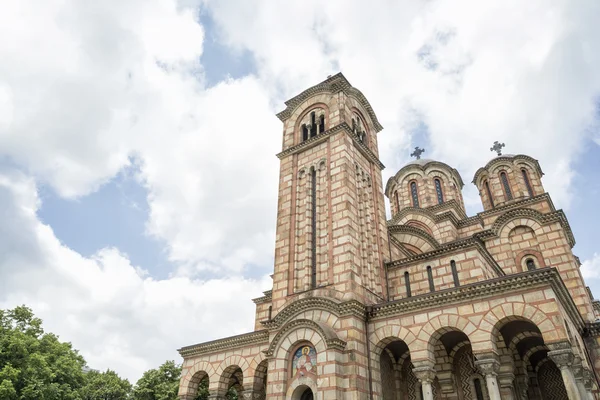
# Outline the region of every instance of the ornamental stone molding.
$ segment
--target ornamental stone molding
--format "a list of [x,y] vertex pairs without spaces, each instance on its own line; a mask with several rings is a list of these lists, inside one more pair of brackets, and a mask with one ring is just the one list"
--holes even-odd
[[[483,223],[478,216],[471,217],[467,217],[465,213],[454,198],[441,204],[439,204],[425,208],[415,207],[404,207],[391,219],[386,222],[388,226],[396,224],[408,215],[415,214],[423,215],[428,217],[435,223],[439,223],[448,220],[456,227],[458,227],[465,223],[464,221],[470,221],[466,226],[479,222],[482,226]],[[455,212],[459,215],[457,216],[454,212]]]
[[307,328],[316,331],[321,337],[326,346],[327,349],[331,349],[344,350],[346,346],[346,342],[338,338],[334,330],[331,328],[313,321],[305,319],[300,319],[289,322],[284,327],[284,328],[277,333],[271,342],[268,348],[264,352],[267,357],[272,357],[274,354],[280,343],[288,334],[297,329],[302,328]]
[[495,358],[486,358],[475,360],[474,364],[475,364],[476,368],[480,371],[482,375],[487,376],[491,375],[493,376],[497,376],[500,368],[500,362]]
[[388,229],[391,234],[402,234],[402,233],[418,237],[422,239],[434,249],[440,248],[440,245],[436,239],[428,233],[421,229],[412,226],[402,225],[395,225],[388,228]]
[[332,135],[339,132],[346,132],[353,140],[355,147],[370,161],[377,165],[382,171],[385,167],[383,164],[378,158],[365,144],[361,142],[358,136],[345,121],[300,143],[290,147],[281,152],[276,155],[279,159],[282,159],[293,154],[305,151],[323,142]]
[[574,352],[570,349],[562,349],[558,350],[553,350],[548,352],[548,356],[560,369],[567,368],[572,366],[574,361]]
[[576,243],[569,224],[563,211],[559,210],[545,214],[543,214],[536,210],[527,208],[521,208],[506,212],[495,221],[491,228],[492,231],[497,235],[499,235],[502,228],[512,220],[520,218],[528,218],[534,220],[543,226],[555,222],[559,222],[567,235],[567,240],[572,248]]
[[[407,266],[434,258],[443,256],[447,254],[461,250],[477,249],[479,253],[486,261],[491,268],[496,272],[497,276],[504,276],[505,272],[498,264],[486,248],[482,240],[476,236],[473,237],[454,241],[440,246],[437,248],[431,251],[411,256],[407,258],[386,263],[386,267],[390,269]],[[408,227],[408,228],[417,229],[419,228]]]
[[380,305],[373,306],[372,320],[377,320],[404,313],[440,307],[501,294],[514,293],[521,289],[527,289],[540,288],[546,286],[552,288],[556,296],[575,325],[578,330],[583,328],[584,322],[573,300],[563,282],[556,268],[545,268],[501,277],[458,287],[410,297]]
[[189,346],[184,347],[178,350],[179,354],[184,358],[205,354],[217,352],[221,350],[230,349],[260,344],[268,344],[269,334],[268,330],[262,330],[234,336],[226,338]]
[[413,372],[417,379],[422,383],[426,382],[431,384],[435,380],[436,374],[433,363],[430,361],[416,361],[412,363],[414,364]]
[[262,322],[263,326],[271,330],[279,329],[287,321],[303,312],[310,310],[320,310],[329,312],[338,317],[351,315],[359,317],[364,319],[365,313],[365,307],[359,302],[354,300],[343,302],[337,302],[329,298],[321,297],[308,297],[295,300],[284,307],[273,319]]
[[541,178],[544,175],[539,164],[538,160],[526,155],[522,154],[515,155],[502,155],[494,158],[488,162],[485,166],[478,169],[474,175],[472,183],[476,183],[479,177],[484,173],[489,171],[493,167],[497,164],[508,163],[513,164],[515,160],[523,160],[531,163],[538,174]]
[[442,162],[434,160],[428,160],[421,163],[413,161],[414,162],[410,162],[403,167],[393,176],[388,179],[385,190],[385,194],[389,197],[389,193],[391,188],[394,183],[398,181],[401,176],[406,172],[412,169],[417,169],[423,171],[425,171],[431,167],[440,167],[449,171],[451,176],[457,179],[459,185],[459,189],[463,189],[464,185],[462,178],[457,170]]
[[355,98],[368,114],[375,129],[376,134],[383,129],[377,118],[371,105],[361,91],[353,87],[341,72],[329,77],[324,81],[306,90],[285,102],[286,109],[277,114],[277,117],[283,122],[292,115],[296,108],[302,104],[306,100],[316,95],[323,93],[329,93],[333,94],[341,92],[345,93],[347,96]]

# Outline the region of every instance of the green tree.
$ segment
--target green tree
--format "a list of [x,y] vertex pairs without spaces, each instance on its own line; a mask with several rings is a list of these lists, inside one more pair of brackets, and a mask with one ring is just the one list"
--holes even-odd
[[41,320],[35,317],[31,309],[21,306],[11,310],[0,310],[0,399],[12,400],[80,400],[78,389],[82,387],[85,381],[83,370],[85,362],[82,356],[67,343],[60,342],[55,334],[44,333]]
[[178,392],[179,382],[181,374],[181,366],[176,365],[173,361],[167,361],[157,369],[153,369],[146,371],[143,375],[137,382],[133,392],[133,400],[176,400]]
[[132,390],[132,386],[128,380],[120,378],[116,372],[109,370],[102,372],[91,370],[85,374],[85,384],[79,391],[82,400],[125,400],[129,398]]

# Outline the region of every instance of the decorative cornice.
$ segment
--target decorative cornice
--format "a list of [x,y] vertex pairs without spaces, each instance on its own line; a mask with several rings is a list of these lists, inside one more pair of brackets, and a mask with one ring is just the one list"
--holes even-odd
[[396,238],[389,234],[390,242],[394,244],[402,254],[406,257],[412,257],[413,254],[408,251],[402,244],[402,243],[397,240]]
[[504,155],[496,157],[489,161],[485,166],[478,169],[474,175],[472,183],[476,183],[478,176],[482,173],[487,171],[496,164],[504,162],[514,163],[515,160],[521,159],[532,163],[534,167],[538,173],[540,177],[544,175],[539,164],[538,160],[526,155],[522,154],[515,155]]
[[567,236],[567,240],[572,248],[575,244],[575,239],[567,219],[563,211],[559,210],[544,214],[543,214],[536,210],[528,208],[519,208],[507,212],[496,219],[492,225],[491,230],[498,235],[501,229],[509,222],[515,219],[523,217],[534,219],[542,225],[546,225],[555,222],[559,222],[565,231]]
[[436,239],[428,233],[421,229],[412,226],[404,225],[395,225],[387,227],[389,231],[393,236],[393,234],[404,233],[409,235],[416,236],[420,238],[426,242],[432,247],[436,249],[440,248],[440,245]]
[[383,128],[379,122],[375,113],[371,105],[361,91],[353,87],[341,72],[330,77],[324,81],[302,92],[298,95],[285,102],[286,109],[276,115],[282,122],[291,116],[295,109],[306,100],[320,93],[337,93],[342,92],[350,97],[354,97],[361,105],[370,117],[376,132],[380,132]]
[[336,302],[330,298],[322,297],[309,297],[298,299],[285,306],[282,310],[278,312],[276,316],[270,320],[260,322],[270,330],[280,329],[286,322],[305,311],[312,310],[325,310],[339,317],[350,316],[356,316],[364,319],[365,308],[363,304],[356,300],[352,300],[343,302]]
[[544,193],[539,195],[521,200],[502,205],[479,213],[476,215],[483,219],[495,214],[518,208],[522,208],[529,205],[540,202],[541,200],[545,200],[549,205],[552,212],[556,211],[553,203],[548,193]]
[[592,323],[587,323],[585,326],[584,336],[599,337],[600,337],[600,322],[594,322]]
[[461,189],[465,186],[459,172],[454,168],[451,167],[447,164],[439,161],[431,160],[425,162],[422,164],[413,161],[409,163],[404,166],[393,176],[389,178],[386,184],[385,191],[386,196],[390,196],[389,192],[391,189],[391,185],[395,182],[406,172],[413,169],[418,169],[424,171],[431,166],[436,166],[441,167],[448,170],[450,174],[458,178],[458,182]]
[[584,328],[584,321],[556,268],[544,268],[517,274],[505,276],[471,284],[411,297],[391,302],[373,306],[373,315],[371,320],[376,320],[424,309],[437,308],[443,305],[454,304],[485,297],[508,293],[512,294],[521,289],[530,289],[550,285],[569,316],[578,329]]
[[[456,200],[452,199],[441,204],[423,208],[417,207],[406,207],[401,210],[391,219],[386,222],[388,226],[397,224],[401,220],[408,215],[413,214],[419,214],[424,215],[432,219],[436,224],[445,220],[449,220],[457,227],[467,221],[471,222],[464,226],[467,226],[473,223],[472,221],[480,222],[477,216],[469,218]],[[452,210],[456,211],[460,215],[460,219],[452,212]]]
[[343,122],[321,133],[298,144],[290,147],[276,155],[280,159],[282,159],[293,154],[296,154],[307,150],[327,140],[332,135],[341,131],[345,131],[352,139],[354,144],[365,157],[372,162],[377,165],[380,169],[384,169],[385,167],[373,152],[365,145],[360,141],[357,134],[353,132],[350,126],[345,122]]
[[445,255],[455,252],[459,250],[464,250],[470,248],[476,248],[489,265],[497,274],[497,276],[504,276],[505,273],[485,247],[483,241],[475,235],[470,238],[462,239],[445,244],[434,250],[409,257],[409,258],[393,261],[386,264],[387,269],[394,269],[408,266]]
[[207,342],[184,347],[178,350],[179,354],[184,358],[222,351],[225,350],[259,344],[268,344],[269,338],[269,334],[268,330],[261,330],[216,340]]
[[318,323],[307,319],[298,319],[290,322],[283,326],[283,328],[275,335],[268,348],[264,352],[267,357],[272,357],[277,347],[283,338],[286,337],[289,332],[299,328],[309,328],[318,332],[323,339],[328,349],[333,349],[345,350],[346,342],[338,338],[335,332],[330,328],[325,328]]
[[257,298],[253,299],[252,301],[256,304],[261,304],[263,303],[272,301],[272,290],[268,290],[268,291],[263,292],[264,296]]

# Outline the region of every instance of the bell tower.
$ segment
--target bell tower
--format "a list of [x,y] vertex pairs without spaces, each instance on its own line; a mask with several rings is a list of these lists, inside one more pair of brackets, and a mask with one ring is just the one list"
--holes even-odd
[[389,252],[381,173],[383,167],[378,157],[377,134],[382,128],[372,108],[363,94],[351,85],[342,74],[338,73],[287,101],[285,110],[277,115],[283,123],[283,149],[277,156],[281,160],[272,301],[274,314],[285,304],[299,296],[325,296],[348,300],[355,299],[367,304],[379,302],[385,299],[384,263]]

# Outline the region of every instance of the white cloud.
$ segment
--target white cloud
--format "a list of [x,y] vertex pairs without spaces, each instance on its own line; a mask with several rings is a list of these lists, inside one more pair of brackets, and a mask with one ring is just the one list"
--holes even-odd
[[[2,176],[0,183],[1,233],[11,241],[0,241],[0,301],[3,306],[27,303],[46,320],[48,328],[73,341],[95,368],[111,367],[131,377],[171,356],[175,347],[235,332],[249,326],[253,313],[249,297],[269,282],[247,279],[249,266],[272,266],[278,161],[274,156],[280,145],[281,126],[273,114],[281,109],[283,100],[341,70],[369,99],[386,129],[380,134],[381,157],[389,176],[408,158],[411,131],[420,118],[429,126],[431,147],[426,154],[458,167],[467,183],[475,169],[493,156],[487,151],[494,139],[506,142],[508,153],[523,152],[539,158],[546,175],[544,183],[559,207],[569,205],[571,164],[579,149],[597,133],[593,100],[600,92],[600,27],[595,21],[600,5],[596,0],[510,1],[469,1],[377,2],[365,7],[363,2],[269,1],[207,1],[221,38],[234,49],[248,49],[256,61],[257,76],[225,81],[207,90],[199,60],[203,50],[204,29],[196,22],[195,0],[105,1],[92,4],[66,0],[31,1],[6,0],[0,14],[0,38],[0,72],[0,157],[10,157],[24,172]],[[154,281],[116,249],[102,249],[92,258],[85,258],[58,242],[50,228],[36,219],[38,204],[34,182],[49,184],[63,197],[81,197],[89,194],[133,162],[139,167],[139,179],[149,192],[148,233],[165,240],[170,259],[180,267],[168,280]],[[208,270],[215,276],[235,273],[237,277],[200,281],[197,277]],[[479,201],[471,187],[465,201],[476,205]]]
[[594,253],[591,259],[585,260],[582,263],[580,269],[584,279],[596,279],[600,278],[600,254]]
[[93,258],[86,258],[60,244],[50,228],[37,219],[36,212],[40,204],[33,181],[19,173],[0,172],[0,212],[3,222],[0,226],[0,283],[0,308],[7,308],[22,304],[32,307],[35,313],[43,319],[45,328],[60,335],[62,340],[71,341],[82,353],[91,367],[98,369],[112,368],[135,383],[144,370],[158,366],[167,359],[180,360],[175,348],[203,341],[250,331],[253,325],[254,306],[249,298],[261,296],[260,288],[268,287],[269,277],[258,280],[235,277],[202,281],[183,277],[164,280],[155,280],[138,271],[123,254],[112,248],[102,249]]
[[[589,126],[595,122],[594,98],[600,93],[600,42],[593,38],[600,37],[600,28],[594,19],[600,12],[600,4],[595,0],[565,1],[531,1],[524,5],[517,0],[488,2],[442,0],[423,2],[377,2],[366,7],[361,3],[337,2],[299,2],[294,4],[263,1],[241,6],[249,8],[243,12],[235,12],[241,5],[237,1],[209,2],[225,39],[233,46],[248,48],[257,56],[260,76],[270,86],[287,88],[287,96],[322,79],[338,65],[353,84],[365,91],[386,130],[380,134],[382,159],[390,168],[384,173],[391,174],[408,158],[407,142],[412,120],[405,117],[418,113],[428,125],[433,148],[426,154],[446,161],[459,168],[468,183],[476,169],[493,156],[488,150],[494,139],[506,142],[506,153],[527,153],[539,159],[546,173],[545,184],[559,206],[568,206],[570,198],[571,162],[590,137]],[[469,186],[467,196],[475,193]]]

